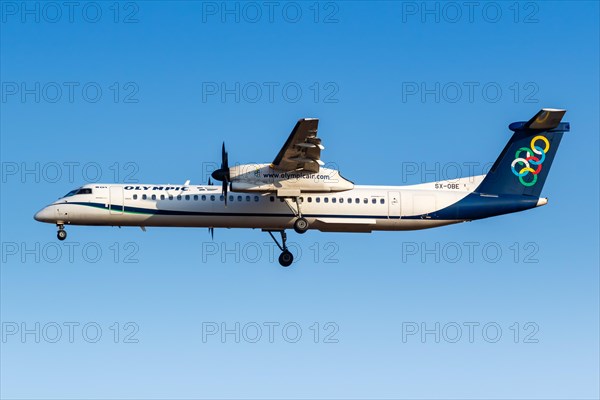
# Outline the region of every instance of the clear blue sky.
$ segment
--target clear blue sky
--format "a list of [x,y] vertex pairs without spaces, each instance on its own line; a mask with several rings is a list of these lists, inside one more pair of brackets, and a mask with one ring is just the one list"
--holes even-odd
[[[1,234],[2,238],[0,396],[13,398],[598,398],[599,354],[599,207],[599,8],[596,2],[479,3],[472,10],[462,3],[389,2],[265,3],[178,2],[80,3],[72,8],[61,3],[1,2]],[[509,137],[508,123],[531,118],[542,107],[565,108],[573,131],[566,133],[543,191],[550,204],[531,211],[428,231],[362,234],[289,234],[301,256],[291,268],[283,269],[270,256],[269,236],[256,230],[217,230],[213,242],[205,229],[158,229],[70,227],[67,243],[58,244],[53,226],[36,223],[31,216],[40,208],[74,188],[89,181],[206,183],[207,171],[217,164],[224,139],[232,162],[271,162],[298,118],[318,116],[325,149],[322,157],[357,184],[408,184],[460,174],[477,173],[496,157]],[[222,327],[235,332],[239,322],[239,344],[233,332],[221,337]],[[297,328],[303,332],[294,344]]]

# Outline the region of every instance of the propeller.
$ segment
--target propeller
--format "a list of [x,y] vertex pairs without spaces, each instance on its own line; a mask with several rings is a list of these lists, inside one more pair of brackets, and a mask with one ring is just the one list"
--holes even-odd
[[212,178],[218,181],[222,181],[222,195],[224,196],[225,206],[227,206],[227,197],[228,187],[230,180],[230,174],[228,162],[228,154],[225,148],[225,145],[223,141],[222,150],[222,157],[221,168],[216,170],[211,174]]
[[[208,179],[208,185],[212,187],[213,183],[211,177],[216,180],[222,181],[222,191],[226,207],[227,203],[227,194],[228,184],[230,179],[228,161],[228,155],[225,149],[225,145],[223,141],[222,150],[222,160],[220,169],[214,171]],[[214,240],[214,227],[209,227],[208,230],[211,236],[211,240]]]

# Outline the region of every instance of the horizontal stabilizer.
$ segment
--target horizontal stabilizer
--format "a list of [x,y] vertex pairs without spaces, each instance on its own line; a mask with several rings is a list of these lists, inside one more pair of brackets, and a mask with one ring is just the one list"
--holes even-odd
[[567,110],[559,109],[544,108],[538,112],[535,116],[525,123],[517,123],[511,124],[510,129],[514,131],[521,129],[544,131],[555,129],[560,123]]

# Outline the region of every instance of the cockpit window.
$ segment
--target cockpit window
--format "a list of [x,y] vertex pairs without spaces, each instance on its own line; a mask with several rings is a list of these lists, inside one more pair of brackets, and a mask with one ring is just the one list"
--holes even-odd
[[81,188],[70,191],[63,197],[69,197],[78,194],[92,194],[92,189],[90,188]]

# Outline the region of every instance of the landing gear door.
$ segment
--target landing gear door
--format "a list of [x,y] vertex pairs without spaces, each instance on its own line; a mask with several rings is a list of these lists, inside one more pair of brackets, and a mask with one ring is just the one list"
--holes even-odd
[[119,186],[111,186],[109,190],[110,190],[110,194],[109,203],[110,214],[123,214],[124,210],[124,202],[123,187]]
[[398,219],[401,217],[400,194],[399,192],[388,192],[388,217],[391,219]]

